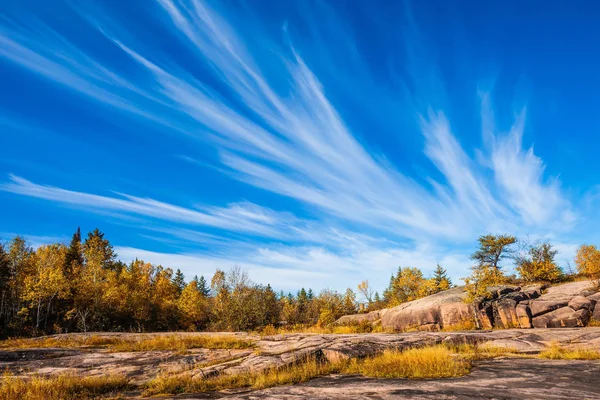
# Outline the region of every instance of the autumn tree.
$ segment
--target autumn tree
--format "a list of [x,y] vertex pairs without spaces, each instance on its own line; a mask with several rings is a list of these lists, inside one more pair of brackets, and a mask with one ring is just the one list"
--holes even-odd
[[578,250],[575,257],[575,262],[578,272],[592,280],[600,281],[600,250],[594,245],[587,245],[583,244]]
[[89,233],[83,246],[83,250],[86,266],[100,267],[106,269],[113,269],[116,259],[116,255],[113,249],[113,247],[108,240],[104,238],[104,233],[97,228],[95,230]]
[[200,291],[197,280],[193,280],[185,286],[177,302],[180,318],[180,323],[186,330],[198,330],[204,327],[208,319],[208,302],[206,296]]
[[355,314],[357,311],[356,295],[352,289],[348,288],[347,289],[343,297],[342,306],[342,312],[344,315]]
[[7,334],[6,327],[9,321],[10,314],[9,309],[9,301],[12,278],[8,254],[3,245],[0,241],[0,338]]
[[525,281],[546,281],[554,283],[560,281],[563,275],[562,271],[555,261],[555,257],[558,251],[554,249],[552,245],[547,242],[535,245],[527,245],[525,253],[516,257],[516,269],[520,276]]
[[399,267],[397,274],[392,276],[391,278],[389,287],[384,291],[384,301],[389,307],[393,307],[405,302],[411,301],[428,295],[431,292],[429,286],[421,271],[417,268],[406,267],[406,268]]
[[65,261],[67,250],[65,246],[57,244],[38,247],[33,256],[33,270],[26,277],[24,281],[24,286],[23,299],[27,302],[29,310],[33,310],[33,315],[35,330],[38,333],[42,328],[47,331],[47,324],[50,314],[52,303],[55,299],[65,296],[68,291],[68,282],[63,273],[63,268]]
[[370,306],[373,301],[373,290],[370,286],[368,280],[363,280],[358,286],[358,290],[362,295]]

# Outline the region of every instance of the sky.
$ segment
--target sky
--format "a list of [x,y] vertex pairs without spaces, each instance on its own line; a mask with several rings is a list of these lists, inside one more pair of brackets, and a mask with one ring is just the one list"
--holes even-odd
[[0,0],[0,235],[5,241],[20,233],[34,246],[57,241],[67,243],[79,225],[84,233],[100,227],[124,262],[137,258],[183,271],[187,279],[240,265],[254,281],[285,290],[356,287],[365,278],[380,292],[400,265],[418,267],[428,276],[440,263],[457,283],[468,274],[478,235],[508,233],[529,241],[548,240],[557,247],[559,263],[566,268],[579,244],[600,242],[598,175],[600,64],[600,5],[596,2],[499,1],[481,2],[415,1],[287,1],[121,0],[89,1]]

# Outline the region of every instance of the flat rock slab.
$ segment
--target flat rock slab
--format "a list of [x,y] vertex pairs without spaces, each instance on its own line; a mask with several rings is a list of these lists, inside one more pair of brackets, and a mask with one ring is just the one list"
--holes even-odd
[[[356,376],[341,376],[337,375],[319,378],[303,384],[278,387],[257,391],[227,395],[222,397],[232,400],[243,400],[342,399],[502,399],[600,399],[600,362],[527,359],[512,359],[491,360],[478,363],[470,375],[461,378],[428,380],[391,379],[387,380],[373,379]],[[176,399],[204,399],[215,397],[189,396],[172,397]]]

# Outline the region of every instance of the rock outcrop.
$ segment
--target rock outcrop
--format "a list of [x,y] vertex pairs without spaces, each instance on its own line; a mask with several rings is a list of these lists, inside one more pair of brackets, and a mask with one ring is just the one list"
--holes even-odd
[[579,281],[549,287],[541,284],[523,286],[503,285],[488,288],[490,297],[470,305],[465,302],[467,295],[463,287],[458,287],[397,306],[364,314],[347,315],[340,318],[335,324],[345,325],[369,322],[375,324],[381,323],[383,329],[400,331],[413,330],[435,331],[462,325],[468,326],[469,321],[481,329],[504,328],[519,328],[523,329],[538,328],[579,327],[586,326],[590,320],[600,321],[600,301],[600,293],[596,292],[596,285],[590,281]]
[[[546,349],[552,342],[568,348],[600,349],[600,328],[589,327],[582,329],[549,329],[527,330],[518,329],[506,330],[451,332],[417,332],[390,334],[290,334],[262,337],[240,333],[235,335],[255,343],[255,349],[191,349],[187,352],[171,351],[112,352],[108,349],[91,347],[63,349],[55,348],[0,349],[0,369],[20,376],[73,374],[85,376],[114,375],[125,375],[139,385],[165,372],[176,375],[181,374],[204,377],[216,374],[234,374],[289,365],[310,356],[322,357],[330,361],[374,355],[386,349],[403,349],[444,343],[455,344],[469,343],[484,346],[506,347],[525,353],[536,353]],[[108,334],[67,334],[62,336],[109,335],[113,337],[129,337],[133,334],[112,333]],[[203,335],[203,333],[177,333],[186,336]],[[137,337],[160,335],[156,334],[134,334]]]

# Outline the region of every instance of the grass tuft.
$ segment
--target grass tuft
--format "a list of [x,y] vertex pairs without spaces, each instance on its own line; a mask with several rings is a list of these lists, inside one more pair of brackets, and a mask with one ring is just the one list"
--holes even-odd
[[36,376],[29,378],[14,377],[6,373],[1,379],[0,390],[0,400],[77,400],[94,399],[101,396],[114,395],[121,391],[132,388],[127,378],[119,376],[81,377],[70,375],[61,375],[53,377],[48,377]]
[[552,344],[548,349],[542,352],[537,357],[545,359],[562,360],[600,360],[600,351],[596,350],[580,349],[568,349],[564,348],[557,344]]
[[392,350],[385,350],[382,354],[362,360],[352,360],[348,366],[344,369],[344,373],[357,374],[377,378],[400,378],[419,379],[446,378],[462,376],[468,374],[471,369],[471,363],[466,359],[455,354],[445,346],[439,345],[422,348],[415,348],[404,351]]

